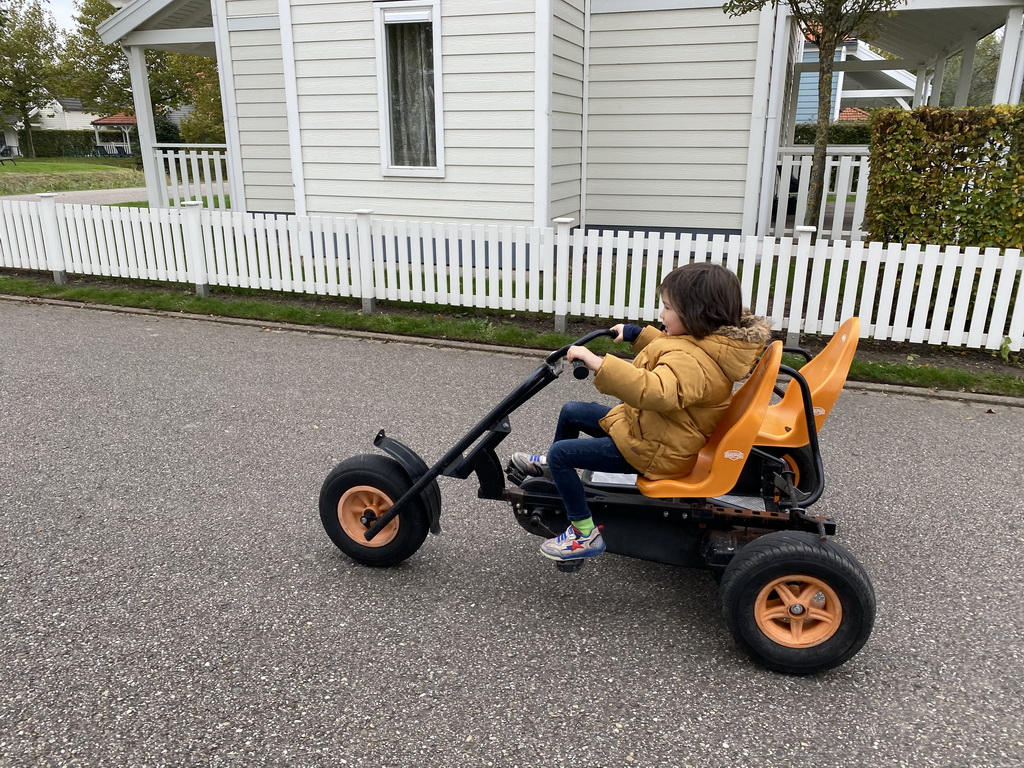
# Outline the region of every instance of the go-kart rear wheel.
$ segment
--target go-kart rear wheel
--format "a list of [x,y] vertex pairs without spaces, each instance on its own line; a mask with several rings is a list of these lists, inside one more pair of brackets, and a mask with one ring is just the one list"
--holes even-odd
[[429,526],[427,514],[421,499],[415,498],[371,540],[365,540],[364,532],[403,495],[413,484],[401,464],[390,457],[373,454],[354,456],[338,464],[327,477],[321,489],[319,507],[322,525],[334,544],[351,558],[366,565],[383,567],[396,565],[414,554],[425,540]]
[[844,549],[833,541],[822,542],[817,535],[799,531],[783,531],[765,535],[742,547],[727,567],[721,581],[720,592],[726,622],[737,644],[758,663],[771,670],[798,675],[817,673],[841,665],[858,652],[870,636],[875,614],[875,597],[870,581],[860,564]]
[[818,486],[818,474],[810,447],[805,446],[794,448],[765,448],[761,450],[783,459],[795,475],[794,484],[803,491],[809,491]]

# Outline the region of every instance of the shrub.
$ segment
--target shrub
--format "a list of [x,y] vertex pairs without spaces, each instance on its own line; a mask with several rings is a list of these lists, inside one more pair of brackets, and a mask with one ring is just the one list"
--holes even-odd
[[[32,131],[32,138],[36,157],[65,157],[86,156],[92,153],[94,145],[94,131],[68,130],[41,130],[37,129]],[[28,141],[25,130],[21,128],[18,132],[20,147],[28,147]]]
[[[871,123],[867,121],[846,121],[830,123],[828,131],[828,144],[833,145],[869,145],[871,137]],[[812,123],[802,123],[796,125],[794,143],[798,145],[814,144],[815,140],[816,125]]]
[[865,225],[872,240],[1006,248],[1024,248],[1024,210],[1019,203],[1024,183],[1024,107],[1000,106],[957,109],[921,108],[910,112],[896,109],[877,112],[872,123],[871,167]]

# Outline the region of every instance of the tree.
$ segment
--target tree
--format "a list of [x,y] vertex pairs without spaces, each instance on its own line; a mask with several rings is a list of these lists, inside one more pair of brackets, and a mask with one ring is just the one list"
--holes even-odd
[[[131,82],[127,55],[118,44],[104,44],[96,30],[97,26],[116,11],[106,0],[78,0],[76,4],[78,12],[74,17],[76,29],[68,35],[61,57],[61,67],[64,73],[66,93],[76,95],[88,110],[102,115],[134,112]],[[187,100],[187,91],[179,81],[174,69],[168,66],[168,53],[160,51],[148,51],[146,56],[152,102],[155,112],[161,114],[182,106]]]
[[[983,106],[991,104],[1002,48],[1002,39],[997,31],[978,41],[976,48],[970,88],[966,106]],[[953,107],[958,86],[963,58],[963,52],[958,52],[949,58],[945,68],[940,101],[941,106]]]
[[58,92],[59,73],[55,65],[58,49],[58,33],[57,26],[51,15],[43,9],[39,0],[15,0],[7,6],[3,35],[0,35],[0,113],[16,114],[26,130],[26,146],[21,149],[26,157],[35,157],[30,118],[31,110],[43,108],[53,101]]
[[183,118],[181,125],[182,139],[187,143],[201,144],[208,143],[225,143],[225,130],[218,72],[215,60],[196,57],[186,57],[194,61],[182,62],[182,65],[190,65],[191,80],[188,86],[191,104],[195,108]]
[[829,123],[831,114],[833,73],[836,52],[844,40],[851,37],[870,37],[870,32],[882,15],[896,8],[904,0],[728,0],[723,9],[729,15],[734,17],[770,6],[775,7],[781,3],[787,6],[806,38],[817,46],[819,52],[818,107],[814,149],[812,161],[808,206],[804,224],[811,226],[817,225],[823,196]]

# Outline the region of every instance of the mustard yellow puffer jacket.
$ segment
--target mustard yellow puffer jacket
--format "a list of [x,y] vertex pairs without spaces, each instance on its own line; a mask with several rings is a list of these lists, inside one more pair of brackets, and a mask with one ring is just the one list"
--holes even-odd
[[645,328],[632,346],[637,355],[632,363],[607,354],[594,379],[595,386],[601,392],[622,400],[600,423],[624,457],[638,472],[654,480],[687,474],[695,464],[697,453],[706,443],[730,403],[734,384],[748,375],[771,336],[769,324],[762,318],[744,314],[739,327],[721,327],[713,334],[699,340],[691,336],[669,336],[652,326]]

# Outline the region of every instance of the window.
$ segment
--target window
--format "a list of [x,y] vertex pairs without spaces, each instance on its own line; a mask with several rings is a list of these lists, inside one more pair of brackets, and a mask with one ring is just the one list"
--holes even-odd
[[411,0],[407,2],[378,2],[374,5],[377,47],[377,63],[382,152],[382,170],[385,175],[440,177],[444,175],[444,163],[440,63],[439,0]]

